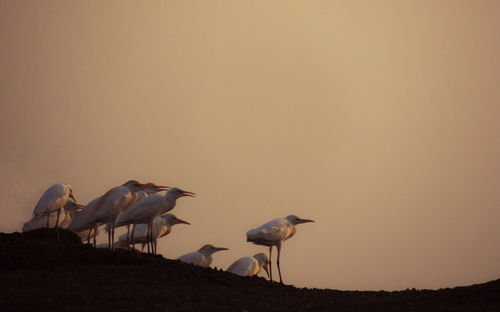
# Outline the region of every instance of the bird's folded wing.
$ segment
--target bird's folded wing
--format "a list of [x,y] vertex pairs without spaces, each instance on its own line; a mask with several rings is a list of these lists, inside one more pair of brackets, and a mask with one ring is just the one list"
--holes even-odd
[[164,199],[162,195],[156,196],[152,195],[141,200],[136,202],[136,203],[126,210],[123,213],[118,220],[117,224],[120,225],[137,220],[142,220],[150,218],[154,213],[154,212],[158,210],[162,203]]
[[251,276],[254,274],[255,268],[255,263],[253,263],[257,261],[251,257],[244,257],[239,259],[229,266],[227,270],[226,271],[237,274],[241,276]]
[[255,229],[251,230],[247,233],[248,238],[254,240],[269,241],[271,242],[283,240],[286,236],[289,231],[290,226],[286,219],[280,218],[271,221]]
[[69,226],[68,229],[75,232],[79,232],[89,228],[88,227],[95,221],[95,213],[99,208],[99,204],[101,201],[101,196],[93,200],[87,204]]
[[61,184],[56,184],[44,192],[36,205],[34,210],[34,214],[37,215],[44,212],[44,210],[55,205],[57,201],[61,201],[62,204],[62,198],[65,197],[67,191],[65,186]]
[[190,263],[198,265],[202,263],[203,259],[203,256],[198,252],[192,252],[179,257],[179,260],[186,263]]

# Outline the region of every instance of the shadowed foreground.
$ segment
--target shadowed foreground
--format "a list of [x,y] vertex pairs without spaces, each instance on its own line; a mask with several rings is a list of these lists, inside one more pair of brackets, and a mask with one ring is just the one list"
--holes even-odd
[[[390,292],[382,291],[342,291],[299,288],[274,284],[260,277],[244,278],[218,270],[201,268],[156,256],[150,256],[118,249],[115,254],[107,250],[84,246],[74,234],[68,231],[61,231],[61,244],[47,238],[47,230],[37,230],[25,233],[0,234],[0,302],[2,311],[185,311],[421,311],[500,311],[500,279],[482,284],[438,290],[411,290]],[[55,233],[50,229],[49,238],[55,238]]]

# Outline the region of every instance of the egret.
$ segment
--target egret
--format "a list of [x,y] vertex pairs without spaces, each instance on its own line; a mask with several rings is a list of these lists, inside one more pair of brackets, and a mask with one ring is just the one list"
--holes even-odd
[[[167,214],[162,216],[155,218],[153,222],[152,234],[154,247],[156,251],[157,243],[158,239],[167,235],[171,232],[174,225],[179,224],[186,224],[190,225],[190,223],[178,218],[172,214]],[[144,247],[147,242],[147,224],[139,224],[136,229],[132,241],[142,244],[142,252],[144,249]],[[128,238],[128,234],[124,234],[119,237],[119,241],[122,246],[127,246],[127,244],[130,244]]]
[[[283,242],[293,236],[296,232],[295,225],[308,222],[315,222],[312,220],[306,219],[302,219],[294,215],[290,215],[284,218],[277,218],[255,229],[253,229],[247,232],[247,242],[252,242],[257,245],[269,246],[269,261],[271,261],[272,246],[276,246],[277,250],[277,265],[280,279],[280,283],[283,283],[280,270],[280,253]],[[272,270],[270,265],[270,279],[272,282]]]
[[[32,218],[23,224],[22,232],[25,232],[37,229],[47,228],[47,220],[46,222],[47,217],[43,215],[36,216],[32,216]],[[49,220],[48,224],[48,228],[54,228],[56,225],[57,216],[57,212],[53,212],[48,215]],[[66,211],[63,209],[60,214],[58,222],[58,226],[61,227],[64,222],[66,218]]]
[[[71,197],[66,203],[60,213],[58,224],[58,228],[66,228],[71,222],[75,215],[84,206],[77,204]],[[39,215],[37,216],[32,216],[31,219],[24,223],[22,230],[24,232],[37,229],[44,228],[46,227],[46,217],[43,215]],[[56,222],[57,216],[57,212],[56,211],[49,213],[49,228],[54,228]]]
[[71,199],[66,202],[66,203],[63,208],[64,213],[65,211],[65,216],[59,226],[64,229],[66,229],[79,214],[80,212],[84,207],[84,206],[78,204],[72,200]]
[[93,232],[94,242],[94,247],[96,247],[96,238],[98,231],[99,223],[100,222],[96,221],[95,215],[99,206],[98,204],[101,198],[102,197],[97,197],[88,203],[72,221],[72,222],[68,227],[68,229],[78,234],[85,232],[87,235],[88,243],[90,243],[90,239]]
[[57,216],[55,226],[57,233],[57,239],[59,242],[59,232],[58,227],[59,219],[62,209],[70,197],[76,202],[73,194],[72,187],[68,184],[55,184],[46,190],[36,205],[34,209],[34,216],[47,215],[46,227],[49,228],[49,215],[53,212],[57,212]]
[[[88,235],[88,240],[93,236],[94,238],[94,247],[96,247],[96,241],[94,233],[99,233],[98,228],[100,224],[101,224],[96,216],[98,211],[101,207],[103,203],[103,198],[111,193],[111,191],[121,187],[116,187],[109,191],[105,194],[94,199],[90,202],[84,208],[70,225],[68,229],[76,233],[79,233],[85,231]],[[124,184],[138,183],[137,184],[143,187],[141,192],[140,190],[138,194],[151,192],[155,191],[158,192],[165,187],[157,186],[152,183],[140,184],[136,181],[132,180]],[[111,228],[108,223],[108,230]],[[139,194],[136,198],[140,198]]]
[[[116,226],[121,226],[131,224],[148,224],[148,242],[152,242],[151,235],[151,229],[153,220],[158,216],[164,215],[175,207],[177,198],[185,196],[195,197],[195,193],[182,190],[176,187],[168,189],[165,195],[157,194],[153,194],[145,198],[129,209],[122,214],[117,222]],[[157,253],[153,248],[152,253]]]
[[[101,197],[98,204],[98,208],[95,215],[95,221],[102,223],[109,223],[109,229],[108,236],[110,249],[114,250],[114,236],[116,221],[120,214],[129,207],[137,200],[137,196],[136,192],[149,188],[150,184],[141,184],[134,180],[130,180],[120,186],[114,187]],[[164,187],[158,186],[157,189],[160,190]]]
[[218,251],[224,250],[228,250],[228,248],[220,247],[215,247],[210,244],[206,244],[197,251],[188,253],[178,258],[182,262],[194,264],[203,267],[207,267],[211,264],[212,260],[212,254]]
[[[130,244],[130,227],[131,223],[121,224],[120,221],[123,220],[123,216],[125,213],[125,219],[127,215],[127,211],[132,210],[132,211],[136,208],[134,207],[140,203],[140,202],[151,194],[153,194],[169,188],[170,187],[163,186],[159,187],[157,186],[153,183],[146,183],[147,187],[142,191],[137,192],[137,200],[122,214],[120,216],[117,220],[116,225],[116,227],[121,227],[119,226],[127,225],[127,246],[131,245]],[[133,240],[134,235],[135,227],[136,224],[133,224],[132,237],[132,242],[133,248],[135,248]]]
[[269,277],[269,268],[268,270],[269,262],[268,257],[263,253],[259,253],[251,257],[244,257],[239,259],[230,265],[226,271],[242,276],[249,276],[258,275],[263,268]]

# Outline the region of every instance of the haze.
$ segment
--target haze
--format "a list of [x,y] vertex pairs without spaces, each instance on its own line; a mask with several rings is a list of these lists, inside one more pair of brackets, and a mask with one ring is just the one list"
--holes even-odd
[[215,255],[213,265],[224,269],[237,258],[268,250],[245,242],[245,232],[272,219],[293,214],[317,221],[299,226],[297,235],[284,244],[281,265],[285,282],[299,286],[341,289],[376,289],[437,288],[480,283],[500,277],[500,1],[161,1],[157,2],[93,1],[0,1],[1,196],[0,232],[19,231],[42,193],[53,183],[71,183],[77,200],[83,204],[130,179],[174,186],[198,193],[198,197],[180,199],[173,213],[193,224],[176,226],[171,234],[160,241],[159,252],[171,259],[210,243],[231,249]]

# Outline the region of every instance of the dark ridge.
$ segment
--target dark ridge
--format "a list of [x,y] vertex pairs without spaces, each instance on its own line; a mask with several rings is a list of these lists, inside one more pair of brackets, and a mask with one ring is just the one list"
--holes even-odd
[[24,233],[0,234],[0,311],[7,311],[411,311],[500,311],[500,279],[482,284],[437,290],[371,291],[347,291],[299,288],[272,283],[261,277],[244,278],[216,269],[203,268],[156,256],[152,256],[125,250],[110,251],[83,245],[74,233],[64,230],[60,231],[61,242],[55,242],[56,234],[54,230],[36,230]]

